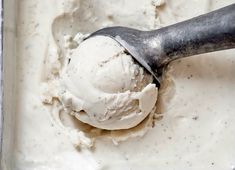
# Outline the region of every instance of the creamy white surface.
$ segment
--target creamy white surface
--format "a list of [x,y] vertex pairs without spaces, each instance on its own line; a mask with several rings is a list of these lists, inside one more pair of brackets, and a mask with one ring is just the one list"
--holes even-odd
[[83,42],[68,55],[69,62],[61,75],[60,85],[62,89],[59,95],[60,100],[66,110],[73,111],[76,118],[83,122],[98,128],[111,130],[118,129],[127,129],[135,126],[141,122],[153,109],[156,103],[157,97],[157,90],[156,85],[152,83],[153,77],[148,73],[137,63],[135,63],[133,57],[125,53],[125,49],[119,45],[116,41],[108,37],[102,36],[97,36],[88,39]]
[[231,50],[193,57],[173,62],[168,73],[174,84],[161,91],[159,101],[163,118],[155,122],[155,127],[149,130],[147,134],[140,138],[131,138],[117,145],[101,137],[96,140],[95,150],[83,149],[79,151],[71,144],[71,139],[54,121],[50,110],[42,104],[40,97],[41,83],[52,78],[55,73],[63,69],[63,60],[59,61],[62,54],[66,54],[68,50],[60,48],[66,43],[63,34],[74,36],[78,32],[89,33],[104,26],[113,25],[122,25],[145,29],[150,29],[175,23],[229,4],[235,0],[220,1],[200,0],[191,1],[183,0],[176,1],[166,0],[165,5],[156,8],[151,0],[130,0],[110,1],[102,0],[98,1],[92,0],[88,1],[62,0],[25,0],[19,2],[17,37],[17,72],[18,82],[17,86],[16,129],[16,137],[14,151],[13,165],[15,170],[47,170],[51,169],[66,170],[124,169],[144,169],[148,170],[157,169],[228,169],[234,169],[235,161],[235,123],[235,107],[234,93],[235,76],[235,51]]

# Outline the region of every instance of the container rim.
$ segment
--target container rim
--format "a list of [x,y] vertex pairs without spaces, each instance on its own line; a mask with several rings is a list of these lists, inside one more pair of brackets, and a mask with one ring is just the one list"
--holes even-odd
[[4,17],[3,10],[3,1],[5,0],[0,0],[0,166],[1,168],[2,154],[2,149],[3,145],[2,147],[3,137],[3,122],[4,118],[3,111],[3,15]]

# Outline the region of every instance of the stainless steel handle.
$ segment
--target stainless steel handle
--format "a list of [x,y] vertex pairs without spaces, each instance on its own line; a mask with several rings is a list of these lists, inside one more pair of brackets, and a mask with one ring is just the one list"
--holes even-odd
[[[185,57],[203,53],[207,53],[209,52],[228,49],[235,48],[235,4],[231,5],[214,11],[191,19],[186,21],[182,22],[157,30],[151,32],[153,38],[160,39],[161,43],[161,50],[160,59],[158,58],[161,64],[166,63],[177,58]],[[160,49],[158,46],[156,50]]]

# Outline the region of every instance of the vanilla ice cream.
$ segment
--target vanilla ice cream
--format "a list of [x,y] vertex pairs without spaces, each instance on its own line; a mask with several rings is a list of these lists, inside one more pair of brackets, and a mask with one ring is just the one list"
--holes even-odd
[[[14,41],[6,41],[4,52],[13,51],[12,43],[16,42],[16,51],[15,55],[4,56],[4,63],[9,63],[3,68],[10,73],[15,70],[15,74],[4,77],[4,96],[8,98],[4,105],[4,119],[10,121],[4,125],[4,131],[13,128],[13,133],[9,133],[15,138],[4,138],[3,142],[8,143],[14,152],[12,153],[3,145],[3,169],[22,170],[133,170],[183,170],[207,169],[220,170],[234,170],[235,166],[235,99],[235,49],[194,56],[174,61],[167,68],[167,78],[162,80],[158,95],[157,104],[152,109],[152,104],[157,98],[148,96],[157,94],[157,90],[152,82],[152,78],[115,42],[108,38],[96,37],[83,42],[76,47],[86,35],[104,27],[117,25],[130,27],[142,30],[151,30],[170,25],[211,11],[233,3],[235,0],[218,1],[214,0],[86,0],[18,0],[16,9],[11,6],[13,0],[5,0],[5,6],[10,5],[4,13],[13,18],[12,12],[16,13],[17,28],[12,28],[8,19],[4,21],[6,35],[18,36]],[[114,130],[104,130],[93,127],[107,128],[127,128],[136,124],[147,115],[151,109],[151,113],[138,125],[130,129]],[[80,121],[86,122],[94,125],[90,126]],[[116,112],[112,112],[109,108],[114,108]],[[14,86],[15,90],[11,90],[10,86]],[[128,115],[133,117],[128,120]],[[87,112],[81,115],[81,111]],[[110,77],[101,77],[105,75]]]
[[157,98],[157,90],[156,85],[152,83],[153,77],[142,68],[139,64],[135,62],[131,55],[127,54],[124,48],[120,46],[118,42],[108,37],[102,36],[97,36],[88,39],[83,42],[69,54],[69,63],[62,75],[62,82],[61,80],[62,91],[60,94],[61,101],[66,109],[73,111],[76,118],[83,122],[99,128],[112,130],[117,129],[127,129],[135,126],[138,124],[151,112],[155,105]]

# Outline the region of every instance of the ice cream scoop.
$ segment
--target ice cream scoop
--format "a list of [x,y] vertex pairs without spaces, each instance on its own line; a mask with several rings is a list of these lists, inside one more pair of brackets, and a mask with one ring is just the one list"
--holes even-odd
[[111,130],[126,129],[136,126],[148,116],[154,109],[157,98],[158,89],[153,82],[154,77],[150,74],[134,60],[132,56],[126,53],[124,48],[117,42],[111,38],[106,36],[96,36],[86,40],[68,54],[69,62],[61,75],[60,85],[61,89],[59,96],[61,102],[66,110],[73,114],[76,118],[83,122],[98,128]]
[[166,27],[151,31],[142,31],[125,27],[110,27],[99,30],[89,36],[92,37],[99,35],[109,36],[118,42],[145,68],[154,76],[157,81],[157,85],[160,85],[160,82],[162,70],[166,64],[173,60],[198,54],[227,49],[235,48],[235,4],[216,10],[207,14],[203,15]]

